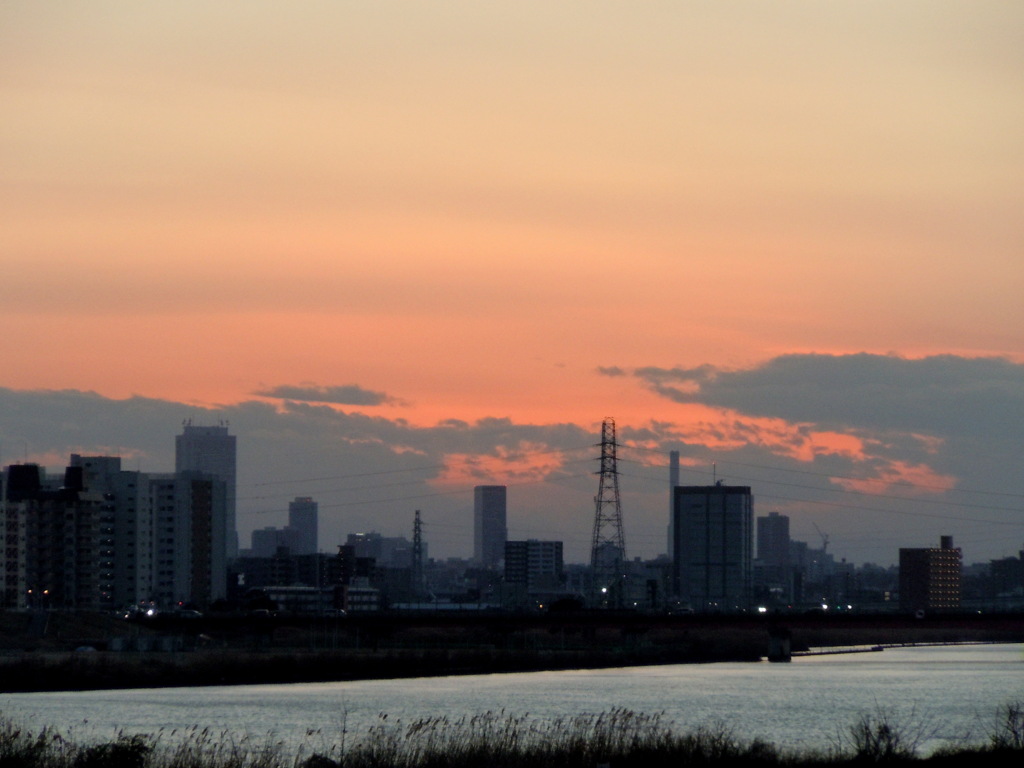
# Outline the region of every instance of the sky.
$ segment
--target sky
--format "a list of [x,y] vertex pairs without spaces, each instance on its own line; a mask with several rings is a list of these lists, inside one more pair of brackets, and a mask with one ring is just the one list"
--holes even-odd
[[669,449],[681,451],[684,484],[751,484],[757,514],[789,514],[794,536],[855,562],[894,563],[900,546],[929,546],[951,533],[969,561],[1014,555],[1024,546],[1024,258],[1024,6],[1015,1],[563,3],[269,2],[36,3],[11,0],[0,10],[0,462],[34,461],[60,469],[71,452],[122,455],[129,469],[168,470],[181,423],[228,424],[239,439],[239,526],[244,547],[252,528],[285,524],[288,498],[309,494],[321,502],[321,544],[327,549],[358,529],[411,536],[413,511],[421,508],[431,556],[470,555],[473,484],[508,483],[510,537],[564,539],[569,560],[589,558],[601,420],[617,419],[626,554],[648,558],[666,551]]

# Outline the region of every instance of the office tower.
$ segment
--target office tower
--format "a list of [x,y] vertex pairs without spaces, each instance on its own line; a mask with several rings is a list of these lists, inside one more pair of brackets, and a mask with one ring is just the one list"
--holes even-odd
[[506,583],[524,585],[528,592],[543,591],[554,591],[562,588],[564,567],[563,560],[563,543],[559,541],[526,540],[505,542],[504,569]]
[[756,518],[757,540],[757,558],[760,563],[764,585],[773,590],[781,590],[782,595],[788,597],[792,592],[792,572],[790,550],[789,517],[772,511],[767,517]]
[[954,610],[960,608],[961,586],[961,549],[953,547],[953,536],[941,536],[939,548],[900,548],[899,553],[899,585],[901,610],[912,612],[935,610]]
[[757,558],[769,565],[781,567],[788,565],[790,557],[790,550],[789,517],[775,512],[770,512],[767,517],[757,517]]
[[487,485],[474,487],[474,560],[485,568],[497,568],[504,555],[504,547],[507,536],[506,521],[506,486],[494,485]]
[[680,486],[675,489],[673,517],[674,529],[673,555],[675,588],[679,599],[697,611],[729,611],[748,608],[751,594],[753,535],[753,505],[750,486],[726,486],[719,483],[712,486]]
[[176,472],[200,472],[217,477],[225,483],[226,494],[225,541],[225,557],[230,561],[238,556],[238,540],[236,524],[236,437],[228,434],[228,426],[193,426],[190,420],[184,423],[183,434],[176,436]]
[[296,497],[289,505],[288,528],[291,532],[290,537],[292,554],[299,555],[315,554],[318,550],[318,504],[310,497]]

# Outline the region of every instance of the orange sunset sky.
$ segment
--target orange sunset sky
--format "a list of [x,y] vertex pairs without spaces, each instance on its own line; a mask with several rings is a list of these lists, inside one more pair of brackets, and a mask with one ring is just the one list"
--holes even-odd
[[[593,433],[607,414],[627,428],[674,424],[641,446],[667,451],[667,434],[715,450],[755,445],[796,465],[814,461],[814,449],[862,461],[871,441],[895,445],[852,419],[834,423],[722,398],[690,401],[641,369],[753,371],[782,356],[870,354],[915,361],[938,355],[1005,361],[1015,377],[1024,358],[1024,4],[1013,2],[730,2],[712,3],[130,2],[45,3],[12,1],[0,6],[0,329],[0,386],[19,392],[84,390],[115,401],[137,396],[217,410],[256,400],[280,407],[277,387],[351,387],[377,394],[376,402],[337,402],[333,407],[427,430],[447,419],[507,418],[517,425],[571,424]],[[893,454],[843,487],[886,489],[894,476],[940,489],[989,483],[949,463]],[[107,436],[39,446],[10,421],[0,436],[29,458],[126,444]],[[899,433],[951,444],[921,421]],[[661,522],[652,515],[647,552],[655,555]],[[443,452],[455,458],[499,449],[465,446]],[[756,440],[740,435],[737,419],[758,430]]]

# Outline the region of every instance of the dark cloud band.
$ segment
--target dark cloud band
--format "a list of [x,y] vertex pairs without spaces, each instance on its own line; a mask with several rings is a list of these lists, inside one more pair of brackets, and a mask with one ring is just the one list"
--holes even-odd
[[257,396],[295,401],[370,406],[392,404],[397,401],[385,393],[362,388],[357,385],[329,386],[299,385],[301,386],[283,385],[255,392]]

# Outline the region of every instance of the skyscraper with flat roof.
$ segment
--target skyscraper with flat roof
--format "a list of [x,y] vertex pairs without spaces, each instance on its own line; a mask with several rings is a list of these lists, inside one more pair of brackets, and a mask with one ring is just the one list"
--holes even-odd
[[506,485],[484,485],[474,487],[474,560],[485,568],[496,568],[503,559],[507,536],[506,519]]
[[697,611],[731,611],[748,607],[751,598],[753,539],[753,504],[750,486],[727,486],[719,483],[711,486],[680,486],[675,488],[673,517],[674,529],[673,556],[675,589],[680,600]]
[[312,497],[296,497],[289,505],[288,529],[291,531],[293,554],[300,555],[315,554],[318,550],[318,504]]
[[792,571],[790,550],[791,546],[789,517],[772,511],[769,515],[756,518],[757,556],[761,569],[761,586],[773,590],[781,590],[781,596],[788,598],[792,596]]
[[227,425],[209,426],[194,426],[189,419],[183,426],[183,434],[176,436],[176,472],[198,472],[214,476],[225,483],[226,502],[225,519],[225,555],[229,561],[238,557],[238,540],[236,522],[236,437],[229,434]]

